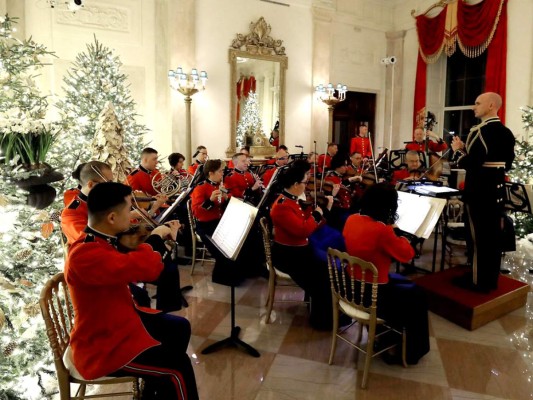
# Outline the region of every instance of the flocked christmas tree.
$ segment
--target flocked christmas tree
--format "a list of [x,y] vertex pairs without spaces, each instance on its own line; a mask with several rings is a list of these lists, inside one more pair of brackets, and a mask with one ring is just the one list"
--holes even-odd
[[239,146],[250,145],[254,134],[261,133],[262,128],[262,124],[260,116],[259,104],[256,92],[250,92],[248,97],[246,100],[242,114],[237,127],[236,137],[237,145]]
[[[0,159],[0,301],[0,399],[41,399],[52,393],[57,393],[57,383],[50,350],[38,304],[39,294],[46,281],[63,268],[63,253],[59,238],[57,216],[63,207],[61,188],[75,186],[72,182],[56,185],[58,196],[55,202],[44,210],[27,207],[27,192],[17,188],[13,181],[35,174],[19,170],[20,157],[14,154],[12,160]],[[146,127],[135,122],[135,104],[130,95],[125,75],[120,72],[121,61],[108,49],[96,41],[87,47],[87,52],[80,54],[64,81],[66,96],[59,104],[64,135],[53,144],[46,161],[68,176],[79,162],[92,159],[92,144],[95,132],[99,131],[97,139],[105,140],[106,148],[98,147],[97,158],[109,158],[112,153],[118,163],[126,167],[125,147],[129,152],[129,159],[135,159],[139,156]],[[23,133],[36,127],[46,131],[42,117],[46,114],[47,98],[38,91],[32,79],[36,69],[42,66],[41,57],[50,55],[45,48],[30,41],[20,42],[8,37],[10,20],[0,18],[0,80],[4,89],[0,91],[0,144],[5,144],[6,133]],[[98,117],[108,101],[114,103],[119,123],[104,118],[99,122]],[[122,132],[118,126],[124,127],[124,137],[117,138]]]
[[[508,172],[512,182],[527,184],[533,184],[533,145],[529,141],[529,134],[533,129],[533,108],[530,106],[520,108],[522,111],[522,120],[525,133],[524,140],[516,142],[515,151],[516,156],[513,165],[513,169]],[[533,216],[528,214],[518,213],[514,213],[515,225],[516,236],[523,237],[533,232]]]
[[[95,38],[93,43],[87,45],[86,51],[78,54],[72,67],[63,79],[64,85],[65,98],[57,103],[69,137],[77,138],[57,148],[55,156],[62,159],[67,168],[63,173],[68,174],[75,169],[76,165],[91,159],[91,144],[97,129],[98,117],[108,101],[113,104],[118,121],[124,132],[124,141],[129,159],[137,161],[144,146],[144,135],[148,131],[147,127],[136,122],[136,102],[132,99],[127,80],[127,76],[121,71],[122,65],[121,61],[110,49],[106,47]],[[67,182],[69,186],[76,185],[72,182]]]
[[123,141],[123,130],[118,120],[113,106],[111,102],[107,102],[99,117],[96,127],[96,133],[93,139],[91,147],[92,151],[92,159],[107,163],[111,167],[115,181],[122,182],[126,179],[127,172],[131,167]]
[[[57,235],[51,235],[56,224],[51,221],[49,210],[39,210],[26,206],[30,198],[28,192],[17,187],[21,180],[38,177],[42,173],[40,163],[46,159],[46,146],[50,145],[57,135],[43,118],[47,108],[47,98],[40,93],[33,79],[43,65],[42,59],[51,54],[42,46],[30,40],[19,41],[11,37],[12,20],[8,16],[0,18],[0,78],[3,88],[0,92],[0,132],[2,156],[0,165],[0,399],[42,399],[47,387],[54,391],[55,374],[38,304],[39,294],[44,282],[62,268],[62,252]],[[28,171],[22,163],[31,163],[36,166],[36,170]]]

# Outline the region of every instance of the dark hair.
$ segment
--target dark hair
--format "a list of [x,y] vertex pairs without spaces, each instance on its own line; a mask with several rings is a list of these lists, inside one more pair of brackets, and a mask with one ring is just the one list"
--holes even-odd
[[354,156],[356,154],[362,155],[362,153],[357,151],[354,151],[354,152],[350,154],[350,158]]
[[82,169],[85,164],[86,163],[82,163],[77,166],[77,168],[71,173],[72,178],[78,181],[80,181],[80,174]]
[[147,147],[143,149],[141,153],[141,157],[142,157],[149,154],[158,154],[157,150],[154,149],[150,147]]
[[209,179],[209,173],[217,171],[222,165],[222,161],[219,159],[212,159],[214,160],[209,160],[204,164],[203,171],[205,177]]
[[199,146],[198,146],[195,153],[194,153],[192,157],[195,158],[201,151],[202,150],[206,150],[206,147],[202,145],[201,145]]
[[339,167],[348,165],[347,164],[347,161],[345,157],[343,155],[337,154],[332,158],[330,168],[333,169],[339,168]]
[[240,151],[245,150],[249,152],[250,152],[250,146],[245,145],[247,146],[242,146],[240,149]]
[[118,182],[105,182],[94,186],[89,193],[87,203],[89,217],[97,221],[97,222],[103,220],[109,213],[118,209],[126,204],[125,198],[132,193],[131,187]]
[[337,143],[333,142],[329,142],[331,143],[328,143],[328,148],[335,146],[338,146]]
[[398,204],[398,194],[393,186],[387,183],[378,183],[367,188],[363,194],[360,201],[360,214],[366,215],[378,221],[388,224],[393,224],[398,218],[397,212]]
[[278,150],[284,150],[288,152],[288,147],[282,144],[278,146]]
[[84,187],[90,180],[95,181],[105,181],[105,179],[102,175],[103,171],[111,169],[109,165],[103,162],[97,161],[89,161],[83,165],[83,167],[80,172],[80,182]]
[[180,153],[171,153],[168,157],[168,161],[171,167],[175,167],[180,161],[181,160],[185,160],[185,157]]
[[297,183],[302,182],[305,177],[305,174],[309,171],[310,167],[309,163],[305,160],[295,160],[282,174],[280,177],[280,183],[283,188],[286,189],[290,188],[293,184]]

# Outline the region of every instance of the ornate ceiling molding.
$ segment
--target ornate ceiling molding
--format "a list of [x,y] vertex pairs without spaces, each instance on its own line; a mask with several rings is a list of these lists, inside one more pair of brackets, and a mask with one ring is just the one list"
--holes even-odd
[[56,22],[59,24],[71,25],[87,27],[126,32],[130,32],[130,21],[128,9],[114,7],[96,6],[90,5],[92,6],[87,6],[75,13],[66,12],[58,13],[56,15]]

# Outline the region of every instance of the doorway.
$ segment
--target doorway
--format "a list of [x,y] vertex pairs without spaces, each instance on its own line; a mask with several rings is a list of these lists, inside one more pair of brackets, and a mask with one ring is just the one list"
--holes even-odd
[[[372,93],[356,92],[348,91],[344,101],[337,104],[333,113],[333,141],[338,144],[339,151],[345,154],[349,154],[350,141],[359,125],[364,124],[368,125],[369,132],[374,132],[375,124],[376,94]],[[374,141],[375,136],[371,136],[371,140]]]

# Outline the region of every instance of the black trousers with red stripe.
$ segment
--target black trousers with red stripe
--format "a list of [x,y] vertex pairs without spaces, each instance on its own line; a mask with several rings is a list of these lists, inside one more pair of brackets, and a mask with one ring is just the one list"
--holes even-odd
[[140,316],[145,327],[150,335],[162,344],[151,348],[141,353],[127,365],[111,374],[111,376],[135,376],[143,378],[145,382],[142,399],[147,400],[194,400],[198,399],[198,395],[195,377],[190,360],[186,352],[191,333],[190,323],[187,319],[174,315],[162,313],[150,314],[139,311]]

